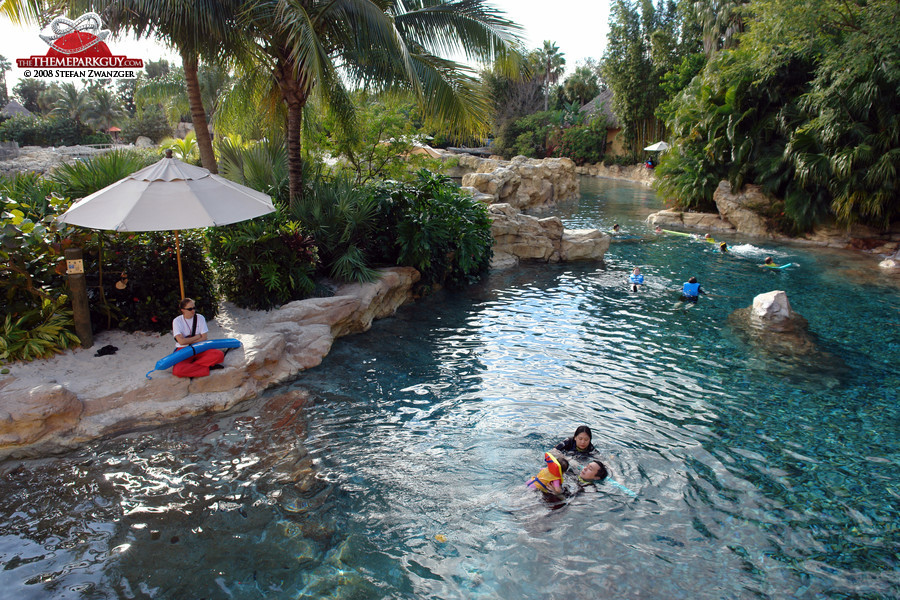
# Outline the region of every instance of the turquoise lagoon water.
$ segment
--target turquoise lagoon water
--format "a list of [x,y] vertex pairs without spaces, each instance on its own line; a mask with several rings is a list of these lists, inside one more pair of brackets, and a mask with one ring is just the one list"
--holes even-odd
[[[528,266],[498,274],[462,293],[439,293],[376,323],[368,334],[339,339],[322,365],[234,412],[103,441],[66,456],[7,467],[0,489],[0,589],[10,598],[900,598],[900,403],[900,307],[897,278],[879,272],[872,257],[726,237],[735,252],[724,257],[706,243],[675,236],[653,236],[643,219],[661,206],[650,190],[633,185],[585,179],[582,199],[558,207],[568,228],[623,226],[602,264]],[[542,466],[542,454],[585,422],[594,429],[594,444],[612,472],[612,481],[580,489],[572,482],[566,503],[550,504],[522,484]],[[733,311],[749,306],[756,293],[784,289],[814,336],[814,353],[786,356],[746,336],[728,320]],[[677,287],[693,274],[710,294],[689,310],[673,310]],[[646,274],[648,290],[629,293],[624,279],[635,264]],[[799,265],[779,272],[756,267],[769,254]]]

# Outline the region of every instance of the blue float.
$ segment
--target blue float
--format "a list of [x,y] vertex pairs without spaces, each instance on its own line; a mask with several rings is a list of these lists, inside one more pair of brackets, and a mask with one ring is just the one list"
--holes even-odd
[[210,349],[226,349],[237,348],[242,345],[239,340],[232,338],[223,338],[203,341],[178,350],[166,356],[158,361],[153,369],[145,375],[148,379],[152,379],[149,374],[157,370],[165,370],[180,362],[196,355]]

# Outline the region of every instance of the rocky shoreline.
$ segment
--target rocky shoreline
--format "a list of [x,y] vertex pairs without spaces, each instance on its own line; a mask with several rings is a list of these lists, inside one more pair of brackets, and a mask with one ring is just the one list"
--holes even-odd
[[[93,349],[75,349],[45,360],[9,365],[10,375],[0,375],[0,460],[38,457],[63,452],[95,439],[229,409],[321,363],[337,337],[367,331],[374,320],[394,314],[399,307],[412,300],[419,274],[414,268],[381,269],[381,279],[371,284],[349,284],[338,287],[333,297],[294,301],[268,313],[238,309],[226,302],[217,318],[210,321],[210,338],[237,338],[243,346],[227,354],[224,369],[212,372],[210,376],[191,380],[176,378],[168,371],[146,374],[158,360],[172,351],[171,335],[106,331],[97,335]],[[552,262],[571,260],[602,260],[611,239],[597,230],[565,230],[559,217],[537,218],[522,210],[540,211],[579,192],[574,163],[566,159],[497,161],[462,157],[470,192],[488,206],[495,241],[492,268],[512,267],[521,260]],[[118,348],[114,355],[96,356],[93,352],[106,344]]]
[[[0,376],[0,459],[40,457],[69,450],[94,439],[180,420],[191,416],[228,410],[241,402],[256,397],[266,389],[294,378],[300,372],[320,364],[337,337],[368,331],[374,320],[393,315],[400,306],[412,300],[413,286],[419,279],[419,272],[409,267],[383,269],[379,280],[369,284],[349,284],[338,287],[333,297],[295,301],[269,312],[241,310],[226,304],[218,317],[210,322],[210,338],[238,338],[243,346],[228,353],[224,368],[204,378],[184,379],[173,376],[170,370],[145,374],[174,347],[170,335],[109,331],[98,334],[94,348],[69,351],[45,360],[11,366],[11,374]],[[107,344],[119,347],[114,355],[95,356],[96,349]]]

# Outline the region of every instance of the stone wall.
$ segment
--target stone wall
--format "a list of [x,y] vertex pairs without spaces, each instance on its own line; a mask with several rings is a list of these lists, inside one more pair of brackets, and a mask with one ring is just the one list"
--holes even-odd
[[[818,226],[811,232],[795,236],[786,236],[773,229],[773,224],[764,216],[774,212],[778,200],[764,193],[760,187],[755,185],[746,185],[740,190],[733,192],[728,181],[721,181],[713,195],[718,213],[702,213],[684,212],[668,209],[650,215],[647,220],[651,225],[677,229],[682,228],[695,230],[699,233],[712,232],[736,233],[759,238],[795,243],[840,248],[861,250],[874,254],[885,256],[896,254],[900,248],[900,223],[896,223],[886,231],[856,224],[849,227],[841,227],[827,224]],[[884,268],[895,268],[893,263],[884,260]]]

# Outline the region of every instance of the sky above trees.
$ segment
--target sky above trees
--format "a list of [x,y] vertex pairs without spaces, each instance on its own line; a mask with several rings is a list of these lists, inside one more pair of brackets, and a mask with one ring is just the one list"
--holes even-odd
[[[566,58],[566,74],[573,73],[577,63],[587,58],[599,59],[603,55],[608,31],[609,7],[608,0],[555,0],[551,3],[541,0],[489,0],[492,4],[505,11],[509,18],[523,26],[526,48],[531,49],[541,47],[544,40],[554,41]],[[12,24],[4,17],[0,17],[0,53],[13,63],[13,70],[6,75],[9,91],[23,75],[15,65],[15,59],[37,54],[44,55],[48,46],[39,38],[37,28],[21,27]],[[132,38],[112,40],[109,44],[114,53],[147,60],[167,59],[171,63],[180,64],[177,53],[151,40],[136,40]]]

